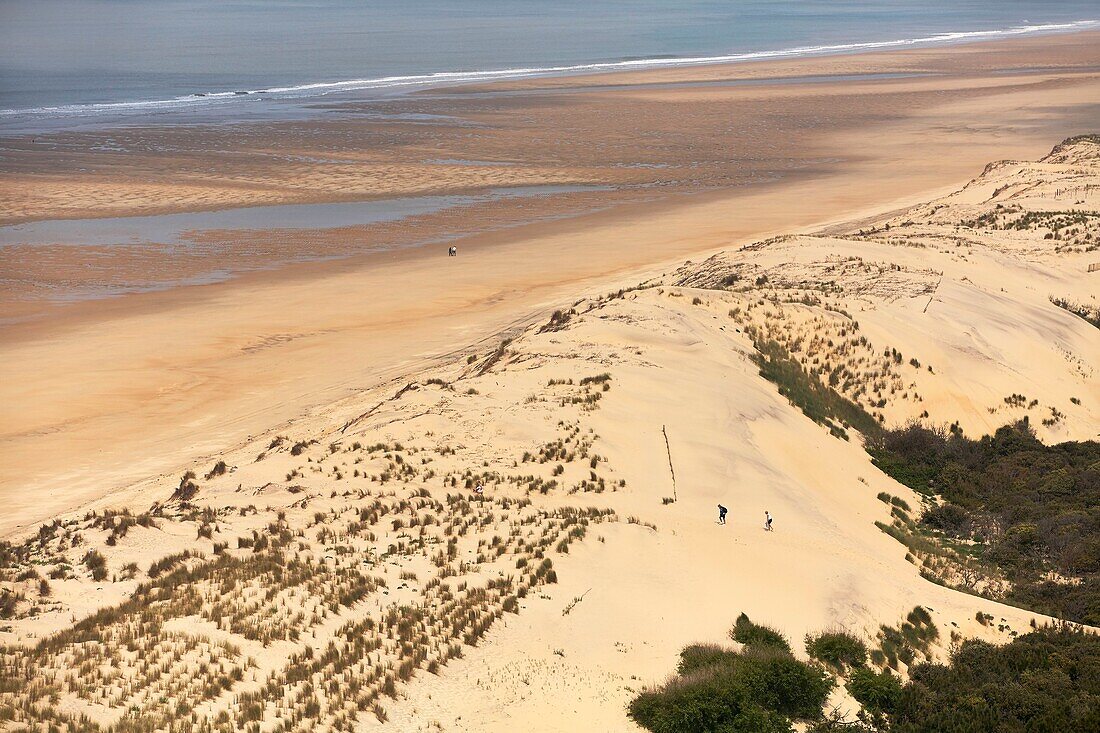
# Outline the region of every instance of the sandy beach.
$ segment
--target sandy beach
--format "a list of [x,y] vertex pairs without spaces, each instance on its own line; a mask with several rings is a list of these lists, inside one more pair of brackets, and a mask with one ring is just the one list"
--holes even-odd
[[[127,130],[144,145],[168,136],[183,150],[169,157],[137,153],[114,156],[90,151],[101,138],[92,132],[65,140],[65,159],[11,142],[2,182],[5,219],[146,213],[209,206],[332,201],[364,194],[408,194],[395,170],[440,194],[490,185],[599,184],[613,189],[459,208],[376,227],[263,232],[207,232],[208,247],[169,247],[135,256],[129,247],[3,247],[3,269],[18,274],[6,297],[2,380],[5,405],[2,491],[33,513],[5,512],[5,528],[25,527],[67,506],[109,493],[124,482],[181,464],[355,389],[374,386],[546,310],[560,299],[608,286],[628,271],[666,264],[754,238],[895,208],[965,182],[993,158],[1035,157],[1057,139],[1086,130],[1096,111],[1097,59],[1094,33],[1053,38],[812,60],[814,75],[920,74],[884,80],[714,86],[714,80],[798,77],[799,62],[731,65],[615,76],[620,86],[608,89],[605,77],[528,81],[519,97],[501,93],[496,127],[481,90],[461,88],[397,103],[469,116],[489,127],[470,142],[461,127],[387,131],[412,138],[397,146],[375,140],[376,125],[366,123],[355,152],[385,161],[348,170],[322,163],[289,166],[269,149],[308,155],[300,136],[351,138],[349,123],[264,128]],[[100,287],[170,277],[184,281],[214,269],[242,272],[231,281],[61,305],[40,295],[89,283]],[[513,167],[435,166],[428,176],[411,158],[519,160]],[[440,259],[445,245],[406,248],[403,244],[458,233],[462,258]],[[262,190],[241,183],[242,165],[263,180]],[[680,106],[675,118],[654,113],[667,103]],[[660,135],[660,148],[637,143],[647,135]],[[64,176],[65,160],[88,172]],[[623,168],[623,160],[669,167]],[[249,272],[305,257],[314,261]],[[188,198],[198,177],[203,197]],[[200,172],[182,177],[180,165]]]
[[[920,419],[981,435],[1027,415],[1047,443],[1100,437],[1100,340],[1095,327],[1052,300],[1098,308],[1096,218],[1045,235],[1051,216],[1100,209],[1100,145],[1091,137],[1100,116],[1100,33],[915,50],[432,89],[386,102],[386,113],[439,116],[431,125],[372,119],[372,105],[345,104],[334,121],[200,128],[146,128],[1,139],[0,225],[425,196],[478,196],[491,189],[562,186],[531,195],[492,197],[362,226],[188,230],[177,242],[5,244],[0,251],[6,286],[1,306],[0,536],[27,548],[27,565],[76,568],[0,632],[60,692],[42,720],[84,715],[103,726],[142,718],[158,729],[186,729],[174,706],[187,698],[191,715],[239,729],[252,719],[247,695],[263,699],[265,725],[318,704],[305,725],[352,730],[639,730],[623,711],[636,692],[671,673],[684,643],[722,638],[738,611],[774,624],[792,639],[836,625],[867,635],[923,604],[941,635],[929,658],[944,658],[955,635],[1007,642],[1045,616],[954,589],[951,572],[875,527],[898,516],[882,493],[920,507],[920,497],[873,466],[855,427],[814,423],[762,376],[757,350],[775,341],[810,373],[862,375],[832,386],[885,427]],[[36,644],[98,609],[118,607],[93,625],[104,650],[120,645],[137,617],[156,628],[81,683],[64,680],[72,651]],[[191,693],[146,675],[139,656],[174,666]],[[83,570],[89,548],[104,553],[109,574],[93,580]],[[181,552],[200,552],[216,570],[181,555],[154,573],[149,562]],[[1033,214],[1026,226],[1000,226],[1004,209]],[[383,641],[366,651],[349,640],[374,628]],[[715,527],[716,504],[731,507],[730,525]],[[191,590],[156,596],[165,577]],[[305,690],[293,668],[311,668],[315,685]],[[120,509],[144,520],[117,530]],[[765,509],[777,516],[776,532],[761,529]],[[850,713],[856,704],[841,691],[832,702]],[[102,152],[105,136],[123,152]]]

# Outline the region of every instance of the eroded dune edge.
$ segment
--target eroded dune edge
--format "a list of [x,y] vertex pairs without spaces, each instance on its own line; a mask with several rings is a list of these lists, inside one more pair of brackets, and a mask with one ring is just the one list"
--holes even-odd
[[[905,473],[894,430],[914,421],[944,430],[936,439],[977,438],[1010,424],[1050,445],[1095,440],[1100,432],[1100,272],[1088,270],[1100,260],[1100,141],[1088,136],[1065,141],[1039,162],[999,161],[957,193],[882,218],[736,247],[601,297],[563,304],[551,317],[501,335],[496,349],[457,354],[447,366],[332,404],[169,481],[154,478],[126,493],[146,501],[62,517],[3,547],[1,729],[54,724],[64,729],[171,730],[636,730],[626,707],[641,690],[672,673],[685,643],[722,641],[739,613],[778,628],[804,660],[803,635],[841,627],[865,641],[873,664],[901,674],[923,659],[944,659],[963,638],[1007,642],[1050,618],[1005,603],[1019,582],[1095,587],[1096,558],[1069,553],[1043,521],[1011,523],[1007,513],[977,511],[931,526],[919,516],[965,498],[936,497],[943,471]],[[1034,564],[1004,556],[1003,540],[1036,525]],[[1087,537],[1096,512],[1068,502],[1068,545]],[[881,625],[900,627],[909,614],[913,645],[890,649]],[[838,684],[829,705],[854,716],[859,704]],[[1070,482],[1087,480],[1075,465],[1050,467]],[[730,509],[725,526],[716,524],[719,503]],[[1087,607],[1074,620],[1096,624]]]

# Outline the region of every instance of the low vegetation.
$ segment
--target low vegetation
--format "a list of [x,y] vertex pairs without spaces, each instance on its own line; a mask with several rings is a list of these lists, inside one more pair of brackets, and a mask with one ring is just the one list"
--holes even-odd
[[641,726],[656,733],[709,733],[713,731],[741,731],[759,733],[786,733],[793,730],[792,720],[815,720],[821,718],[823,706],[835,683],[824,671],[794,658],[786,647],[786,640],[774,630],[754,624],[743,613],[729,635],[748,639],[742,652],[717,645],[691,645],[682,651],[678,674],[659,687],[645,690],[631,702],[629,716]]
[[862,707],[861,719],[873,729],[888,729],[887,712],[895,710],[902,694],[903,685],[899,676],[887,670],[877,671],[867,667],[859,667],[852,671],[846,684],[847,691]]
[[1100,328],[1100,308],[1092,307],[1064,298],[1051,297],[1050,300],[1053,304],[1081,318],[1096,328]]
[[[743,733],[790,733],[798,721],[811,733],[857,732],[866,733],[978,733],[988,731],[1096,731],[1100,722],[1100,636],[1064,625],[1038,628],[1001,647],[974,639],[955,644],[946,662],[933,661],[928,650],[939,634],[928,610],[918,605],[896,626],[882,626],[878,636],[881,646],[869,655],[865,643],[849,632],[838,628],[806,637],[806,653],[823,666],[800,662],[779,643],[784,636],[741,615],[729,636],[748,639],[742,652],[716,644],[694,644],[682,649],[677,674],[661,685],[643,690],[629,705],[632,720],[654,733],[732,732]],[[831,691],[840,683],[861,707],[854,718],[824,708]],[[896,666],[900,656],[907,659],[904,676],[889,667]]]
[[[122,604],[105,607],[30,646],[0,646],[0,723],[23,724],[15,729],[149,731],[353,730],[368,710],[383,720],[382,701],[422,670],[434,673],[480,641],[497,621],[558,580],[551,556],[584,539],[590,525],[616,519],[609,509],[535,508],[529,499],[485,498],[448,494],[443,501],[422,488],[406,496],[346,496],[347,503],[325,514],[315,544],[304,529],[287,524],[285,511],[270,508],[274,520],[211,557],[188,550],[151,562],[146,579]],[[47,527],[42,534],[50,545],[75,542],[76,532],[103,524],[102,515],[91,514],[82,522]],[[121,711],[114,723],[98,727],[74,709],[74,703]],[[35,542],[0,546],[0,568],[42,548]],[[108,560],[94,548],[82,556],[85,568],[96,580],[108,578]],[[282,645],[277,664],[259,663],[241,650],[245,646]],[[29,603],[24,596],[0,594],[0,613],[12,617]],[[384,603],[385,596],[408,585],[420,586],[418,595],[398,604]],[[207,708],[230,693],[237,705],[212,717]],[[177,521],[203,522],[212,511],[196,510]],[[43,586],[38,576],[21,570],[25,583]],[[394,522],[402,526],[386,539],[378,540]],[[134,565],[122,568],[131,578],[141,571]],[[209,639],[209,629],[216,629],[220,640]],[[162,525],[178,520],[161,514]]]
[[903,663],[908,668],[920,659],[929,659],[933,643],[939,638],[939,633],[928,611],[921,606],[917,606],[896,626],[881,625],[877,635],[878,647],[870,652],[869,658],[874,665],[899,671]]
[[806,652],[809,656],[823,663],[836,672],[842,672],[848,668],[856,668],[865,664],[868,656],[868,651],[865,642],[845,630],[829,630],[816,635],[807,635],[805,639]]
[[954,650],[947,664],[923,663],[909,669],[910,680],[904,687],[867,678],[860,681],[858,696],[850,681],[849,688],[865,708],[874,707],[885,724],[877,728],[895,733],[938,733],[946,731],[1079,731],[1100,730],[1100,635],[1060,626],[1037,629],[1001,647],[977,640],[964,641]]
[[742,613],[738,617],[729,633],[731,639],[742,644],[747,648],[764,649],[771,649],[789,653],[791,649],[788,641],[782,633],[772,627],[752,622],[746,614]]
[[811,419],[830,428],[830,433],[848,440],[847,427],[853,427],[866,435],[875,435],[881,430],[876,420],[858,405],[822,383],[817,378],[806,372],[798,362],[793,359],[785,348],[776,341],[756,341],[757,354],[755,359],[760,369],[761,376],[777,385],[779,392]]
[[1006,578],[1009,584],[1003,593],[988,593],[1014,604],[1046,614],[1093,625],[1100,624],[1100,442],[1067,442],[1048,447],[1037,439],[1027,420],[998,429],[993,435],[973,440],[959,433],[914,425],[884,433],[871,450],[875,464],[896,480],[926,495],[942,497],[942,501],[926,511],[918,524],[930,537],[953,545]]

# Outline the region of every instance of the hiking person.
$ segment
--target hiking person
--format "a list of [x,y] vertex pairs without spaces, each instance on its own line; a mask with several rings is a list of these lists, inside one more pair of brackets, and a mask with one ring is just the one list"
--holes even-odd
[[726,525],[726,516],[728,509],[724,506],[718,503],[718,509],[719,513],[718,524],[722,525]]
[[773,518],[769,511],[766,510],[765,513],[765,527],[764,527],[766,531],[773,531],[772,525],[773,521]]

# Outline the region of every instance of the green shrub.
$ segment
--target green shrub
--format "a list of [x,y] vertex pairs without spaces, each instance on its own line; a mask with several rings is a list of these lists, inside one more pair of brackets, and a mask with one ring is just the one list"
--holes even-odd
[[818,720],[822,718],[822,708],[835,683],[823,670],[794,658],[784,637],[772,628],[752,623],[745,614],[740,614],[730,635],[746,647],[741,653],[717,644],[694,644],[683,649],[677,675],[659,687],[645,690],[630,703],[628,714],[639,725],[655,733],[791,733],[791,719]]
[[796,719],[812,719],[820,716],[822,708],[835,683],[831,677],[818,668],[797,660],[788,653],[756,647],[749,649],[741,655],[739,665],[739,686],[747,692],[751,692],[753,701],[768,709]]
[[637,724],[655,733],[710,733],[720,731],[725,733],[789,733],[793,730],[790,721],[780,714],[764,710],[757,705],[746,702],[730,678],[729,668],[715,667],[684,677],[671,680],[659,689],[643,691],[629,705],[628,714]]
[[1031,585],[1016,584],[1005,599],[1005,602],[1051,616],[1069,619],[1093,626],[1100,626],[1100,572],[1089,576],[1080,584],[1071,584],[1055,581],[1039,582]]
[[[907,615],[907,621],[915,626],[922,626],[934,628],[933,620],[927,610],[923,607],[918,605]],[[931,638],[935,638],[938,633],[932,634]]]
[[[1026,418],[974,441],[957,430],[931,429],[915,424],[872,437],[869,451],[876,466],[900,482],[920,492],[942,496],[946,501],[923,514],[921,525],[952,537],[982,541],[968,550],[978,561],[996,565],[1013,587],[1006,600],[1029,609],[1078,622],[1093,624],[1100,622],[1100,508],[1100,441],[1067,442],[1048,446],[1039,441]],[[1050,569],[1082,582],[1048,584]]]
[[789,653],[791,648],[789,643],[783,634],[770,627],[753,623],[746,614],[741,613],[736,620],[733,628],[729,633],[730,638],[749,647],[756,647],[781,650]]
[[838,672],[843,672],[844,668],[862,666],[866,663],[868,652],[865,643],[852,634],[842,630],[821,632],[818,636],[807,635],[805,639],[806,650],[809,656],[822,662]]
[[681,660],[677,670],[680,675],[686,675],[703,668],[709,667],[722,663],[730,662],[739,653],[716,644],[692,644],[681,650],[680,655]]
[[902,691],[902,685],[898,677],[887,670],[879,673],[867,668],[860,668],[853,671],[846,686],[853,698],[859,702],[864,709],[872,713],[890,713],[898,706]]
[[970,538],[972,531],[972,520],[968,512],[957,505],[948,502],[932,508],[925,512],[921,518],[921,523],[926,526],[943,532],[950,536],[958,538]]
[[1100,636],[1090,632],[1063,627],[1046,627],[1022,636],[1002,647],[975,640],[964,641],[952,655],[949,664],[920,664],[909,670],[911,679],[905,686],[889,719],[893,733],[930,733],[942,731],[1100,731]]
[[725,649],[725,654],[715,655],[713,648],[693,649],[681,658],[710,661],[706,666],[698,667],[688,674],[676,677],[658,688],[644,691],[630,704],[629,715],[638,724],[656,733],[708,733],[712,731],[771,732],[792,730],[789,718],[814,719],[820,717],[822,708],[834,683],[825,673],[781,651],[757,648],[738,655]]
[[908,503],[903,499],[899,497],[893,496],[890,500],[891,504],[903,510],[908,513],[912,511]]

